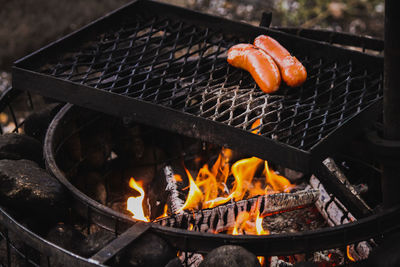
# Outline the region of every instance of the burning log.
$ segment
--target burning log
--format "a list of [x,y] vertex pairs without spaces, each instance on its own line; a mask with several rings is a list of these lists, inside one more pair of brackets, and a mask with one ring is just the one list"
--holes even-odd
[[[167,165],[163,169],[165,177],[167,183],[166,190],[168,193],[167,203],[168,207],[172,212],[174,214],[178,212],[184,204],[184,200],[180,199],[177,184],[172,167]],[[193,253],[183,253],[181,260],[182,262],[186,259],[189,266],[199,266],[203,260],[203,256],[199,254]]]
[[165,177],[167,184],[166,188],[165,188],[168,193],[167,204],[170,209],[174,215],[184,204],[184,201],[179,197],[179,193],[176,180],[175,181],[174,174],[172,168],[173,167],[166,165],[163,169]]
[[164,226],[169,226],[187,229],[193,228],[193,230],[204,232],[221,232],[234,227],[236,218],[240,212],[253,210],[255,211],[259,211],[261,217],[285,211],[292,210],[313,204],[319,197],[319,190],[309,190],[307,191],[299,191],[295,193],[281,193],[259,196],[248,199],[222,205],[213,208],[197,211],[192,213],[188,212],[184,212],[160,219],[155,221]]
[[[338,199],[328,193],[325,189],[323,185],[318,178],[313,175],[310,179],[310,184],[312,188],[320,191],[320,195],[318,199],[315,204],[317,208],[330,226],[335,226],[351,222],[357,220],[345,207]],[[347,253],[349,258],[356,261],[368,258],[369,254],[372,250],[371,245],[366,240],[355,245],[349,245],[347,248]]]

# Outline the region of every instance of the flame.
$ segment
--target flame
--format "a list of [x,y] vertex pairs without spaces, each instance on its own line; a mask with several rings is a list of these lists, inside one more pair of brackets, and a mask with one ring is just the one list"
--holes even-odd
[[265,160],[265,171],[266,183],[270,185],[271,185],[272,189],[277,192],[289,192],[294,186],[284,177],[277,174],[272,170],[269,169],[267,160],[266,162]]
[[235,201],[241,200],[244,196],[251,183],[256,172],[259,166],[263,162],[261,159],[254,157],[249,158],[237,161],[232,167],[232,172],[235,179],[234,187],[233,188]]
[[173,176],[175,181],[178,182],[182,182],[182,178],[181,175],[177,174],[173,174],[175,175]]
[[139,192],[140,195],[137,197],[129,197],[127,201],[127,210],[129,210],[133,215],[132,217],[137,220],[148,222],[150,221],[148,217],[144,215],[143,204],[143,202],[145,195],[144,191],[141,185],[132,178],[131,178],[129,182],[129,186],[135,190]]
[[185,170],[189,180],[189,187],[190,185],[188,196],[184,204],[176,213],[179,213],[186,209],[193,209],[198,207],[198,205],[203,198],[203,194],[202,192],[196,184],[193,179],[192,176],[189,171],[185,168]]
[[260,126],[261,125],[261,121],[262,120],[258,119],[257,120],[256,119],[252,125],[251,124],[251,129],[253,129],[252,132],[254,134],[259,134],[260,130],[261,129],[254,129]]
[[156,218],[156,219],[160,219],[168,216],[168,206],[169,205],[165,204],[164,209],[164,211],[162,215]]
[[263,219],[264,218],[259,216],[259,211],[257,211],[256,216],[256,227],[257,235],[268,235],[270,234],[268,230],[264,230],[262,225]]
[[350,245],[347,245],[346,248],[346,253],[349,260],[353,262],[357,262],[356,261],[354,258],[350,253]]

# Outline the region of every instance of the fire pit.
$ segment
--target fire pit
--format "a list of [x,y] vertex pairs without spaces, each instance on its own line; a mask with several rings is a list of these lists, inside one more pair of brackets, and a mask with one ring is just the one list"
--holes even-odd
[[[375,236],[369,224],[358,222],[331,228],[324,228],[313,231],[307,231],[294,234],[276,234],[265,236],[236,236],[221,234],[197,233],[205,227],[207,232],[215,217],[206,217],[204,210],[201,214],[193,215],[187,214],[182,217],[176,216],[158,219],[147,225],[151,228],[147,231],[154,231],[170,242],[177,249],[181,251],[194,251],[198,253],[206,253],[215,248],[224,244],[239,244],[260,256],[281,255],[289,255],[316,250],[340,247]],[[123,122],[100,115],[88,110],[74,108],[68,105],[57,115],[49,129],[45,146],[45,153],[49,170],[53,172],[56,177],[71,190],[76,200],[77,209],[90,222],[117,233],[121,233],[131,225],[142,225],[126,213],[120,213],[95,201],[78,190],[71,182],[76,181],[75,177],[78,170],[88,162],[89,155],[66,165],[65,159],[71,156],[70,152],[75,150],[76,138],[85,139],[85,130],[94,134],[88,139],[96,139],[98,134],[103,135],[102,127],[108,124],[108,120],[113,121],[113,126],[108,128],[119,132]],[[156,202],[161,202],[155,210],[159,212],[151,216],[154,218],[162,214],[166,197],[164,189],[166,185],[165,164],[175,161],[183,161],[185,156],[192,159],[199,154],[189,154],[190,150],[183,150],[172,158],[160,158],[148,165],[155,169],[153,173],[157,178],[145,191],[149,195],[149,188],[155,188],[157,184],[161,184],[161,191],[152,194],[160,198],[147,201],[156,207]],[[154,130],[146,127],[152,148],[152,153],[162,155],[153,147],[161,147],[159,136],[167,136],[168,144],[164,144],[168,149],[175,148],[177,143],[186,144],[195,152],[202,151],[207,154],[202,142],[160,130],[155,135]],[[355,219],[351,215],[343,221],[349,210],[344,210],[341,216],[332,220],[339,220],[341,224]],[[126,190],[130,175],[137,171],[132,170],[121,180],[117,180],[119,184],[124,184]],[[348,229],[357,229],[357,236],[352,236]],[[105,151],[102,147],[109,144],[96,145],[98,151]],[[226,214],[219,217],[226,221],[229,216],[228,210]],[[217,218],[213,230],[219,229],[219,223]],[[105,179],[118,179],[113,175],[109,176],[104,175]],[[93,190],[83,189],[86,194],[93,194]],[[125,126],[124,131],[131,132],[129,127]],[[208,221],[207,226],[198,221]],[[135,141],[135,134],[128,140]],[[367,218],[366,221],[374,220],[373,216]],[[155,175],[158,169],[163,175]],[[107,180],[103,188],[109,188]],[[218,154],[218,149],[212,149],[213,152]],[[89,176],[85,179],[92,179],[96,176]],[[198,145],[193,150],[193,142]],[[331,202],[327,200],[327,210]],[[112,149],[109,149],[109,155],[113,154]],[[125,194],[124,203],[129,194]],[[239,207],[231,206],[232,210]],[[359,231],[363,232],[362,239]],[[223,214],[223,211],[219,210],[219,214]],[[182,138],[187,140],[182,142]],[[108,158],[112,161],[116,159]],[[225,210],[227,206],[222,206]],[[161,222],[161,226],[157,224]]]
[[[377,204],[374,196],[364,198],[360,196],[364,189],[350,183],[337,165],[338,158],[321,160],[332,153],[335,142],[345,135],[348,139],[371,120],[368,115],[376,114],[382,94],[382,59],[270,30],[269,34],[279,39],[298,54],[311,73],[311,80],[297,91],[284,87],[280,93],[267,97],[261,96],[249,76],[227,66],[223,58],[227,47],[240,41],[248,41],[267,30],[223,20],[148,1],[139,1],[19,62],[14,70],[14,85],[21,89],[29,88],[47,95],[124,118],[118,119],[68,105],[56,116],[47,133],[44,151],[48,170],[67,188],[74,200],[69,212],[79,220],[79,230],[86,232],[86,237],[73,238],[86,243],[104,230],[113,235],[82,257],[50,244],[20,225],[1,209],[0,221],[5,229],[0,228],[10,265],[10,251],[16,250],[29,263],[55,265],[59,260],[86,265],[122,265],[138,261],[137,255],[147,254],[146,258],[158,258],[152,244],[162,244],[160,257],[173,258],[178,250],[181,259],[172,259],[176,264],[195,265],[206,254],[214,255],[220,253],[212,250],[224,245],[238,245],[259,256],[263,256],[272,265],[284,260],[293,262],[311,259],[307,255],[326,249],[335,249],[341,253],[342,261],[364,259],[385,234],[398,229],[399,209],[395,207],[373,215],[372,208]],[[194,183],[200,188],[202,175],[195,175],[204,162],[214,167],[218,154],[221,159],[226,156],[221,148],[202,141],[230,146],[245,154],[240,159],[255,155],[273,160],[269,166],[257,158],[250,158],[264,166],[264,173],[272,172],[272,166],[308,181],[307,191],[276,193],[268,192],[268,186],[275,190],[269,174],[261,174],[263,183],[258,189],[270,193],[259,197],[246,188],[247,199],[236,201],[239,181],[235,175],[224,179],[223,194],[200,205],[209,209],[179,213],[182,206],[175,197],[186,190],[177,191],[181,178],[188,186],[185,196],[196,195]],[[323,215],[330,227],[318,229],[299,227],[297,234],[283,231],[265,235],[266,230],[282,228],[279,221],[301,217],[302,208],[316,200],[319,213],[308,215],[318,221]],[[149,210],[133,211],[143,222],[133,218],[120,204],[126,202],[126,193],[120,199],[114,196],[129,191],[135,202],[153,194]],[[371,49],[381,49],[380,43],[366,41],[356,37],[335,39],[332,32],[329,41],[347,45],[362,44]],[[261,225],[258,215],[254,220],[255,229],[236,228],[243,225],[249,210],[268,216]],[[34,247],[39,253],[26,249],[22,253],[8,232],[26,237],[25,246]],[[143,184],[137,179],[121,189],[118,182],[127,183],[132,173],[139,173]],[[313,254],[312,259],[323,258],[320,262],[331,262],[329,254]],[[169,123],[158,118],[159,114],[166,114],[180,123]],[[69,232],[68,225],[60,224],[53,230],[59,233]],[[294,184],[281,181],[282,191],[291,191]],[[161,146],[157,141],[160,135],[168,136],[168,142]],[[134,6],[134,19],[119,20],[130,12]],[[184,161],[187,168],[179,170],[174,161]],[[300,52],[305,48],[315,50],[313,56]],[[104,105],[106,97],[120,105]],[[299,35],[313,36],[313,32],[298,31]],[[73,94],[78,89],[88,98],[83,98]],[[138,166],[132,157],[146,159]],[[302,175],[284,167],[300,170],[307,174]],[[167,132],[165,129],[174,131],[194,139]],[[165,202],[170,210],[163,218]],[[179,91],[189,94],[187,102]],[[130,175],[114,174],[120,169]],[[147,15],[136,14],[137,10],[145,10]],[[337,99],[339,104],[330,105],[332,99]],[[251,235],[235,235],[235,230],[241,233]],[[308,94],[316,88],[318,94]],[[146,178],[149,183],[143,191]],[[61,239],[48,239],[56,243]],[[132,67],[135,73],[126,72]],[[64,50],[66,44],[71,50]]]

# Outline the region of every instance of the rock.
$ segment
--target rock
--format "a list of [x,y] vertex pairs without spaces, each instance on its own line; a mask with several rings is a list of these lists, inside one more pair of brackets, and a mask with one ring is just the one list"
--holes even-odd
[[124,251],[117,255],[117,260],[118,266],[164,266],[172,259],[176,256],[176,251],[164,240],[160,237],[155,234],[151,233],[147,233],[142,236],[129,247]]
[[49,219],[65,212],[66,200],[67,196],[62,185],[34,162],[27,160],[0,160],[0,199],[4,205],[14,209],[17,212],[23,213],[27,216],[34,214],[37,216],[45,215]]
[[115,239],[115,234],[105,230],[100,230],[90,235],[80,244],[79,253],[80,255],[84,257],[90,257],[96,253],[104,247],[114,239]]
[[200,267],[252,267],[261,266],[256,256],[245,249],[243,247],[230,245],[225,245],[227,246],[222,246],[217,248],[213,250],[208,254],[200,265]]
[[32,137],[43,143],[48,127],[51,122],[53,118],[57,113],[60,110],[61,106],[59,103],[53,103],[38,111],[31,114],[24,122],[24,130],[27,135]]
[[0,135],[0,159],[6,159],[15,160],[26,159],[34,161],[40,165],[44,166],[42,146],[40,142],[33,138],[23,134],[12,133],[8,134]]

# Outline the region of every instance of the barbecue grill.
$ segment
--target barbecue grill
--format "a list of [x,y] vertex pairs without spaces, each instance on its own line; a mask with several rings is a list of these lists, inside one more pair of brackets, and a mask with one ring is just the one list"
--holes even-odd
[[[382,97],[383,58],[357,52],[268,29],[231,21],[151,1],[136,1],[115,12],[17,62],[13,70],[13,86],[18,89],[25,89],[68,102],[197,138],[249,153],[296,170],[310,171],[312,161],[319,161],[340,144],[360,133],[362,128],[373,122],[378,116]],[[269,95],[262,93],[248,73],[230,66],[226,61],[226,50],[238,42],[251,42],[259,34],[267,34],[276,39],[300,59],[307,69],[309,77],[303,86],[296,88],[282,87],[277,93]],[[252,134],[252,125],[259,118],[262,125],[257,128],[259,135]]]
[[[14,69],[13,86],[19,89],[28,89],[55,98],[121,117],[126,121],[137,121],[248,152],[297,170],[323,172],[319,160],[334,151],[333,143],[349,139],[377,117],[382,96],[383,58],[336,47],[330,44],[312,41],[299,36],[310,37],[321,32],[281,29],[289,33],[296,31],[299,37],[268,29],[254,27],[148,1],[137,1],[18,62]],[[2,210],[0,219],[8,230],[2,236],[8,240],[7,232],[22,231],[28,245],[35,247],[44,255],[60,257],[79,265],[100,265],[145,232],[156,232],[182,251],[208,252],[213,248],[227,244],[238,244],[260,255],[284,255],[336,247],[341,247],[373,237],[377,238],[398,229],[399,208],[395,207],[346,225],[296,234],[274,235],[260,237],[205,234],[141,223],[108,209],[82,194],[65,179],[53,157],[57,144],[49,141],[59,140],[60,130],[57,125],[71,115],[71,106],[67,106],[58,115],[49,131],[46,144],[47,164],[56,177],[66,185],[85,212],[88,223],[97,223],[119,236],[112,245],[105,248],[88,260],[63,250],[47,242],[20,225]],[[276,95],[264,96],[259,91],[249,75],[226,65],[224,57],[227,48],[237,42],[251,42],[256,35],[267,33],[280,41],[298,56],[311,74],[308,82],[299,89],[282,88]],[[378,41],[365,42],[361,37],[343,38],[343,45],[362,44],[361,49],[381,50],[383,44]],[[260,118],[263,123],[259,136],[252,134],[251,123]],[[16,92],[14,88],[4,95],[1,104],[7,105]],[[320,40],[341,44],[340,34],[329,33],[330,39]],[[158,118],[161,113],[181,123],[166,123]],[[354,199],[346,199],[355,212],[357,208]],[[340,191],[338,185],[330,185],[330,189]],[[305,48],[316,53],[309,55],[303,52]],[[111,100],[119,105],[105,105]],[[368,215],[359,210],[360,217]],[[329,103],[334,98],[340,102]]]

